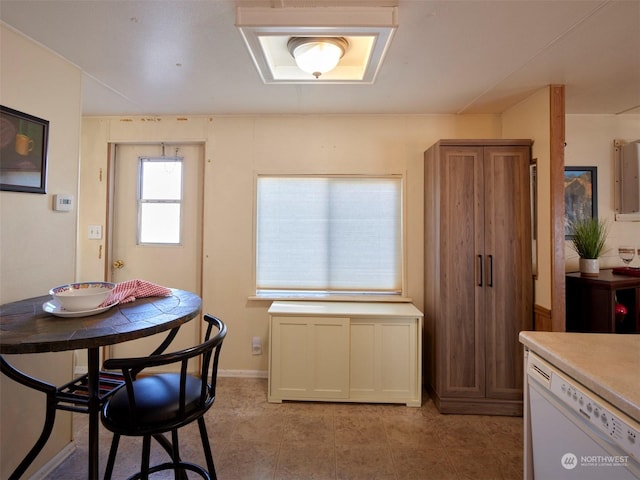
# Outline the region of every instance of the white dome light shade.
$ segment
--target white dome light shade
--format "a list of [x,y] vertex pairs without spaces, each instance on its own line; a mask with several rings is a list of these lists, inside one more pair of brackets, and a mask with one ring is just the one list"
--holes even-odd
[[299,68],[303,71],[311,74],[317,78],[321,75],[332,70],[337,66],[339,61],[349,47],[348,41],[342,37],[291,37],[287,44],[289,51],[294,58]]

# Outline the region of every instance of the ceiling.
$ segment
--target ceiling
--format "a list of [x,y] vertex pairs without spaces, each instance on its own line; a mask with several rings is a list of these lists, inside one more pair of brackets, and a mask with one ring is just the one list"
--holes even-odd
[[[640,0],[598,1],[566,0],[544,1],[512,0],[508,1],[344,0],[184,0],[180,1],[160,0],[0,0],[0,20],[77,65],[83,72],[83,115],[255,114],[452,114],[500,113],[545,85],[566,84],[566,112],[590,114],[640,113]],[[374,85],[327,84],[263,84],[236,24],[236,6],[304,7],[327,8],[334,6],[398,6],[398,26]]]

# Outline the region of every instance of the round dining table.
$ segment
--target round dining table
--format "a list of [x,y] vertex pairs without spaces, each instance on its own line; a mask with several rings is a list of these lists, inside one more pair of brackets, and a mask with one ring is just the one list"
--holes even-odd
[[[43,306],[52,297],[40,296],[6,304],[0,306],[0,363],[2,373],[21,384],[47,394],[45,424],[38,440],[9,478],[14,479],[20,478],[40,452],[51,434],[57,409],[86,413],[89,417],[88,460],[88,479],[97,479],[99,474],[99,416],[101,405],[115,387],[121,383],[113,373],[100,371],[100,348],[168,331],[168,336],[152,354],[162,353],[175,337],[180,326],[201,314],[201,298],[195,293],[171,288],[171,296],[138,298],[133,302],[118,304],[101,313],[84,317],[55,316],[43,310]],[[87,375],[59,387],[29,376],[12,366],[2,355],[67,351],[87,349]]]

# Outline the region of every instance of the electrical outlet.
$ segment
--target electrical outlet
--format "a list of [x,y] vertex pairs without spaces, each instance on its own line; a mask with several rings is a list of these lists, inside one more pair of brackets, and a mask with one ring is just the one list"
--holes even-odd
[[260,337],[253,337],[252,340],[252,354],[255,355],[261,355],[262,353],[262,342]]

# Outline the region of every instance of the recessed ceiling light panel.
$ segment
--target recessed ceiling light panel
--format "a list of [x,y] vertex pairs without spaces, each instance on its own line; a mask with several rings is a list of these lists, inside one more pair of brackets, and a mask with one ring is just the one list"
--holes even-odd
[[[306,7],[284,8],[238,7],[236,14],[236,24],[243,37],[262,80],[267,83],[373,83],[381,65],[397,25],[397,7]],[[303,71],[297,64],[289,48],[291,39],[298,37],[336,37],[344,39],[348,46],[335,68],[316,77],[313,73]]]

